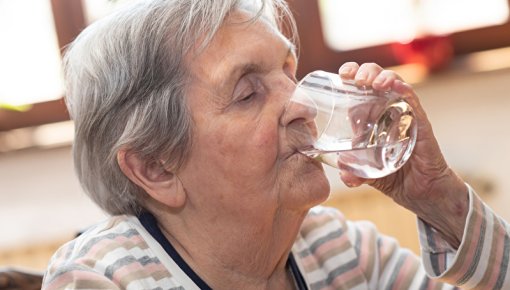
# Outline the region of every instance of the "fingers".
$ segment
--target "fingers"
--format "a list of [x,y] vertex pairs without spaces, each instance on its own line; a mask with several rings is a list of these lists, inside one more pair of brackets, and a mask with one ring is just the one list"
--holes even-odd
[[355,62],[346,62],[348,63],[344,63],[339,69],[339,73],[340,77],[344,80],[353,80],[356,74],[359,69],[359,65]]
[[340,177],[342,181],[346,186],[351,187],[356,187],[360,186],[366,182],[367,180],[356,176],[344,170],[340,169]]
[[398,81],[402,82],[402,78],[397,74],[393,71],[389,70],[382,70],[374,80],[371,85],[374,89],[382,91],[389,91],[387,90],[393,89],[393,87],[396,81]]
[[374,63],[365,63],[360,66],[355,62],[347,62],[342,65],[339,69],[339,74],[343,81],[354,81],[356,85],[361,86],[370,86],[377,90],[383,91],[387,91],[391,89],[396,80],[402,81],[401,77],[393,71],[389,70],[385,70],[380,66]]

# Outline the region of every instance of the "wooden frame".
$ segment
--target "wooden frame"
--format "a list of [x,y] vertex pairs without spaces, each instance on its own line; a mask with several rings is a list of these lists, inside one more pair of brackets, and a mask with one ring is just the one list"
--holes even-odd
[[[288,0],[292,11],[295,16],[300,38],[300,62],[298,72],[298,77],[302,77],[308,72],[318,69],[330,71],[336,71],[341,64],[348,61],[355,61],[359,63],[370,62],[375,62],[385,67],[390,66],[399,65],[398,61],[394,57],[389,44],[348,51],[338,52],[333,50],[326,45],[323,37],[318,4],[318,0]],[[510,46],[510,18],[507,22],[501,25],[455,33],[449,36],[453,46],[454,51],[454,55],[464,55],[473,52],[503,47]]]
[[[300,63],[297,77],[301,77],[306,73],[316,69],[335,71],[339,65],[346,61],[369,62],[376,62],[383,66],[390,66],[399,64],[392,55],[390,45],[386,45],[342,52],[336,52],[326,46],[323,38],[317,1],[311,0],[289,0],[289,4],[295,16],[301,40],[300,49]],[[30,110],[23,112],[17,112],[0,109],[0,131],[32,126],[61,121],[69,119],[63,99],[41,103],[33,104]],[[510,46],[510,20],[503,25],[456,33],[450,36],[456,56],[472,52],[502,47]],[[59,46],[62,48],[75,38],[86,25],[81,0],[51,0]]]
[[[57,100],[33,104],[29,110],[21,112],[0,109],[0,131],[5,131],[13,129],[21,128],[62,121],[69,120],[69,116],[63,100],[63,98]],[[63,48],[75,38],[86,25],[82,4],[82,0],[51,0],[51,4],[55,25],[59,47]]]

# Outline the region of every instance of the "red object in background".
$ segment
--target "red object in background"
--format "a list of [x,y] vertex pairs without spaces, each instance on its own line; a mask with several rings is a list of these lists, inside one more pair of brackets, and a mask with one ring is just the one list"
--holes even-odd
[[392,51],[396,59],[402,64],[420,64],[432,71],[440,70],[446,67],[452,58],[453,54],[453,46],[451,40],[448,36],[425,36],[427,37],[418,38],[408,43],[395,43],[391,45]]

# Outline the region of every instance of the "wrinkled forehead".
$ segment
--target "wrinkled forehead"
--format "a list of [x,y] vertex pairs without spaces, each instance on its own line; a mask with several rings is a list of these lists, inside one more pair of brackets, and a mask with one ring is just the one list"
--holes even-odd
[[205,47],[195,47],[193,51],[188,52],[185,58],[185,63],[192,77],[198,78],[207,74],[213,78],[224,78],[232,71],[231,67],[238,65],[238,63],[247,63],[251,62],[253,57],[263,55],[268,55],[282,49],[294,53],[295,48],[292,42],[287,38],[271,23],[262,17],[257,17],[254,13],[244,10],[239,9],[231,12],[226,18],[221,26]]
[[280,32],[277,26],[266,18],[263,14],[259,14],[250,10],[238,8],[228,14],[219,28],[212,35],[207,32],[203,35],[199,35],[194,46],[186,53],[185,58],[187,64],[191,64],[192,61],[196,59],[201,55],[212,49],[218,48],[218,46],[229,42],[233,43],[237,34],[245,32],[247,33],[250,29],[260,31],[258,32],[270,34],[286,43],[287,46],[294,48],[294,44]]

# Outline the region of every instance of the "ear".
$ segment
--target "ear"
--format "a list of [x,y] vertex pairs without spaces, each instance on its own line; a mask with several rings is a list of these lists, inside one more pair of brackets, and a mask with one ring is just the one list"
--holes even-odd
[[155,200],[169,207],[175,208],[182,207],[186,200],[186,194],[181,182],[178,177],[174,173],[167,171],[159,161],[149,161],[141,159],[139,155],[122,148],[117,154],[117,161],[122,171],[130,180],[141,188],[151,197]]

